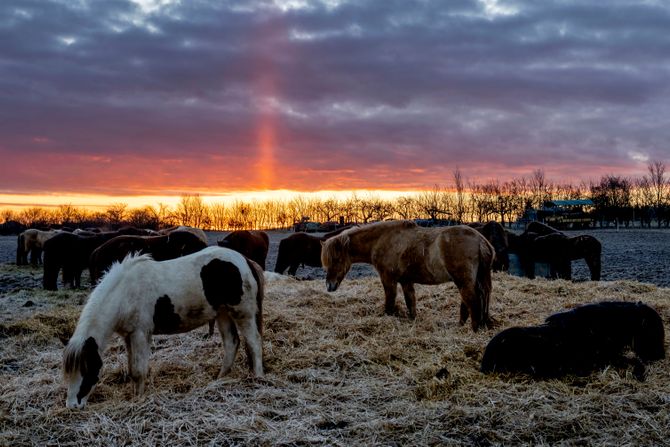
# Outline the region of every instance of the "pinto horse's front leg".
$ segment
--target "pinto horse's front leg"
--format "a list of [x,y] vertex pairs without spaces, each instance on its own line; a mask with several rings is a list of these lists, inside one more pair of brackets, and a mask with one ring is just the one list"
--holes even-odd
[[141,331],[135,331],[125,337],[128,360],[129,374],[134,383],[134,391],[135,395],[142,395],[145,390],[145,382],[148,374],[150,351],[151,336]]
[[401,283],[402,288],[409,316],[412,320],[416,318],[416,300],[415,291],[413,283]]

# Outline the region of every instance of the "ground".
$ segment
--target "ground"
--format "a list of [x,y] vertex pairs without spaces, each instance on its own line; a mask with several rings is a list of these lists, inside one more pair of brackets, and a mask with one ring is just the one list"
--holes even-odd
[[[125,374],[126,358],[122,340],[116,338],[105,353],[101,380],[84,411],[67,411],[61,373],[62,344],[70,336],[87,295],[87,290],[47,292],[40,289],[40,270],[0,263],[0,397],[0,445],[75,444],[79,445],[230,444],[292,445],[301,444],[355,445],[436,444],[447,445],[554,444],[663,445],[670,435],[670,361],[666,359],[648,366],[646,382],[636,381],[630,369],[609,368],[584,378],[539,381],[507,375],[484,375],[477,371],[485,345],[495,333],[510,326],[538,324],[549,314],[589,302],[611,299],[646,302],[658,310],[667,326],[670,319],[670,290],[651,283],[668,284],[667,256],[669,232],[652,233],[648,241],[642,232],[597,232],[604,244],[603,282],[567,281],[528,280],[495,273],[491,312],[500,324],[494,329],[473,333],[469,327],[457,325],[459,298],[453,284],[417,287],[417,320],[408,320],[400,298],[397,316],[383,314],[383,292],[377,278],[360,272],[345,280],[337,292],[328,294],[318,271],[300,270],[298,276],[318,278],[304,281],[269,275],[264,311],[265,321],[264,346],[266,378],[258,381],[249,375],[242,349],[230,376],[215,381],[223,354],[219,338],[205,339],[206,327],[180,336],[155,336],[147,394],[135,399]],[[629,265],[608,265],[610,259],[622,259],[630,257]],[[626,241],[617,247],[614,237]]]

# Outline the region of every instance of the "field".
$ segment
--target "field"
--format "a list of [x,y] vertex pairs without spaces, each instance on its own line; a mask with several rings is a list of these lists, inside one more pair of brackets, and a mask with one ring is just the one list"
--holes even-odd
[[[155,336],[148,390],[144,397],[133,398],[125,372],[126,359],[122,341],[116,338],[105,354],[101,380],[84,411],[66,411],[60,367],[63,343],[70,336],[87,295],[85,290],[48,292],[40,290],[41,270],[11,265],[13,246],[10,239],[0,241],[5,262],[0,265],[0,445],[211,445],[322,445],[508,445],[512,444],[663,445],[670,435],[670,360],[650,364],[645,382],[636,381],[630,369],[609,368],[585,378],[537,381],[506,375],[483,376],[477,369],[486,343],[498,330],[517,325],[539,324],[548,314],[588,302],[610,299],[647,302],[658,310],[666,324],[670,321],[670,300],[668,256],[670,232],[613,231],[593,232],[604,243],[602,283],[587,282],[584,266],[575,265],[576,282],[519,279],[505,274],[495,274],[491,313],[499,322],[499,328],[475,333],[457,324],[459,297],[453,284],[417,287],[418,317],[414,322],[406,318],[404,306],[398,305],[398,316],[383,315],[383,293],[377,278],[360,266],[336,293],[328,294],[317,269],[298,270],[303,281],[269,274],[265,304],[265,380],[250,378],[242,349],[232,373],[224,380],[214,380],[222,357],[220,339],[205,339],[205,328],[181,336]],[[273,248],[284,234],[272,234]]]

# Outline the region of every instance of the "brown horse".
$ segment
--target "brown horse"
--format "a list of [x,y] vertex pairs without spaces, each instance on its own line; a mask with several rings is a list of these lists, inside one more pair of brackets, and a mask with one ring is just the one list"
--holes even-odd
[[44,244],[46,241],[60,232],[60,230],[50,230],[46,231],[35,229],[28,229],[19,234],[17,244],[17,265],[28,265],[28,254],[30,254],[30,263],[35,266],[39,263],[41,263],[41,257]]
[[265,270],[265,263],[269,248],[269,238],[266,232],[260,231],[237,230],[230,233],[223,239],[217,242],[218,246],[232,249],[240,253],[249,259],[253,260]]
[[484,224],[478,222],[468,224],[468,226],[477,230],[490,242],[494,249],[496,254],[493,266],[493,271],[508,271],[509,267],[509,255],[508,251],[509,247],[506,230],[504,228],[500,223],[493,221],[489,221],[488,223]]
[[280,241],[275,269],[275,273],[282,274],[288,268],[288,275],[295,276],[298,268],[301,264],[313,267],[322,267],[321,260],[321,242],[339,234],[356,225],[350,225],[325,234],[321,237],[313,236],[303,232],[299,232],[291,235],[285,238]]
[[174,231],[167,235],[153,236],[121,235],[107,241],[95,249],[91,254],[89,261],[89,268],[91,284],[95,285],[106,270],[110,268],[114,262],[120,262],[130,253],[150,254],[155,261],[163,261],[173,259],[197,252],[207,246],[197,235],[186,231]]
[[475,332],[481,326],[490,326],[489,307],[491,288],[491,271],[494,255],[494,248],[478,231],[466,226],[423,228],[410,221],[390,221],[375,223],[346,231],[322,243],[322,263],[326,271],[327,291],[335,291],[351,267],[352,263],[361,262],[372,264],[379,274],[385,293],[385,313],[392,314],[395,310],[397,283],[401,284],[410,318],[416,318],[416,301],[414,284],[438,284],[453,280],[461,293],[460,324],[464,324],[470,315],[472,328]]

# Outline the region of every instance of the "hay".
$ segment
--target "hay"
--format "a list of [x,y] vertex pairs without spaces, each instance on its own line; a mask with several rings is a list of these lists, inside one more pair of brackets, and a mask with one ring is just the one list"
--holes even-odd
[[[583,303],[608,299],[643,301],[657,308],[666,323],[670,320],[670,290],[628,281],[586,283],[524,279],[495,274],[491,311],[501,325],[496,330],[476,333],[457,324],[459,299],[454,285],[417,287],[418,320],[408,320],[400,297],[397,318],[383,315],[383,292],[377,277],[345,281],[337,293],[328,294],[322,281],[298,281],[284,277],[269,277],[265,307],[265,380],[250,379],[242,351],[229,377],[214,381],[222,356],[220,339],[205,339],[206,328],[178,336],[155,336],[147,395],[134,399],[125,373],[126,359],[122,341],[116,338],[105,354],[101,381],[84,411],[66,411],[60,366],[62,345],[58,338],[72,328],[82,299],[76,294],[62,307],[40,308],[38,314],[1,324],[6,328],[22,328],[6,334],[0,349],[0,445],[70,444],[103,445],[222,445],[237,444],[284,445],[307,444],[352,445],[439,444],[458,445],[520,444],[664,444],[670,434],[670,367],[668,359],[650,365],[646,382],[636,381],[631,370],[610,368],[586,378],[569,377],[562,380],[533,381],[526,377],[480,374],[477,369],[486,343],[497,331],[513,325],[538,324],[551,313]],[[41,291],[35,289],[32,301],[40,301]]]

